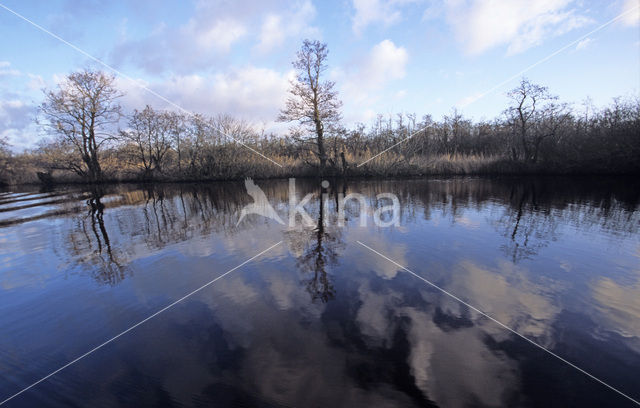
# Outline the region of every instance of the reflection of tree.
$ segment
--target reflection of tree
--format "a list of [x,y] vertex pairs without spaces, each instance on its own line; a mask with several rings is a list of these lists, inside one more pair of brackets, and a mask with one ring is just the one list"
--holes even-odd
[[[88,261],[98,266],[95,277],[102,282],[110,284],[115,284],[124,279],[124,268],[114,255],[109,237],[104,220],[104,204],[100,201],[104,194],[100,189],[94,189],[86,201],[89,208],[87,215],[82,220],[82,226],[84,234],[87,240],[88,249],[93,250],[93,240],[91,236],[95,237],[96,249],[91,252]],[[87,229],[87,221],[90,222],[89,228],[92,232],[90,234]],[[73,247],[78,252],[79,247]]]
[[335,289],[330,276],[327,272],[327,268],[336,265],[339,256],[338,251],[343,244],[339,231],[335,231],[330,227],[327,226],[327,214],[328,208],[326,207],[329,203],[325,203],[326,189],[322,188],[320,197],[317,222],[316,226],[311,232],[310,236],[302,237],[290,234],[290,238],[294,240],[306,239],[303,250],[297,261],[298,268],[307,276],[304,280],[305,289],[310,295],[313,302],[320,300],[324,304],[335,297]]
[[510,240],[500,248],[516,263],[525,259],[529,259],[537,254],[540,249],[546,247],[551,241],[556,239],[556,231],[558,220],[547,211],[541,209],[536,199],[536,188],[535,183],[521,183],[512,185],[510,196],[511,205],[507,207],[505,216],[497,222],[504,227],[503,235]]
[[[106,185],[95,191],[85,192],[57,189],[29,207],[42,209],[23,217],[3,217],[0,226],[18,225],[38,219],[56,218],[61,220],[62,234],[67,237],[65,251],[60,257],[89,270],[102,282],[113,284],[124,278],[122,265],[127,265],[131,257],[141,257],[177,243],[201,239],[211,235],[230,236],[249,231],[264,223],[264,218],[255,216],[247,217],[237,226],[241,209],[251,201],[242,183],[211,183],[207,184],[163,184],[147,185],[142,188],[131,185]],[[410,225],[433,216],[454,220],[468,211],[484,214],[500,235],[498,246],[515,262],[534,257],[543,248],[559,238],[565,226],[579,231],[627,237],[637,235],[640,224],[638,181],[603,179],[554,178],[420,180],[359,182],[355,191],[364,194],[373,206],[376,194],[392,191],[402,198],[401,224]],[[327,271],[336,262],[338,250],[342,244],[337,226],[337,190],[346,195],[346,185],[339,183],[331,187],[330,199],[309,202],[309,212],[316,221],[316,228],[290,230],[286,232],[289,245],[297,260],[312,298],[327,301],[336,294]],[[287,180],[262,181],[260,186],[276,209],[282,209],[289,203]],[[316,182],[307,179],[296,181],[296,189],[303,196],[318,189]],[[359,213],[357,204],[345,207],[347,220],[355,220]],[[347,222],[347,229],[356,224]],[[110,215],[105,220],[104,211]]]

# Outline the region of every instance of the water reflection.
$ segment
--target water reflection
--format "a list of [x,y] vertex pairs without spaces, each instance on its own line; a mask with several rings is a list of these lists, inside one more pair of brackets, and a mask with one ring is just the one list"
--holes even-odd
[[[120,185],[87,191],[78,188],[0,194],[0,360],[0,397],[10,394],[282,239],[281,248],[217,282],[205,292],[116,342],[108,353],[94,355],[15,401],[15,406],[80,405],[202,405],[472,406],[625,405],[627,401],[474,312],[355,244],[359,239],[609,383],[637,398],[640,387],[640,259],[638,181],[605,179],[465,179],[333,182],[325,189],[315,180],[297,180],[297,195],[315,194],[307,209],[315,225],[289,227],[250,213],[238,224],[243,208],[252,201],[243,182],[175,185]],[[360,227],[358,202],[346,205],[346,227],[338,226],[339,194],[364,193],[370,208],[377,208],[376,194],[387,192],[397,193],[402,204],[399,228]],[[256,181],[282,220],[288,220],[289,188],[287,180]]]
[[341,230],[337,227],[338,211],[338,196],[337,189],[333,189],[334,206],[330,206],[330,196],[327,188],[321,187],[317,194],[317,220],[313,228],[298,227],[288,229],[285,234],[289,247],[293,248],[297,259],[296,265],[303,275],[303,285],[314,303],[318,300],[325,303],[334,298],[336,292],[327,269],[337,266],[341,250],[344,250],[345,244],[342,237]]
[[87,215],[81,218],[82,237],[87,240],[84,242],[72,233],[70,233],[69,240],[71,246],[70,250],[80,262],[94,264],[92,270],[97,272],[96,279],[101,282],[112,285],[117,283],[125,277],[125,269],[112,249],[109,237],[104,220],[104,205],[101,200],[105,193],[99,188],[95,188],[90,192],[90,196],[86,201],[88,208]]

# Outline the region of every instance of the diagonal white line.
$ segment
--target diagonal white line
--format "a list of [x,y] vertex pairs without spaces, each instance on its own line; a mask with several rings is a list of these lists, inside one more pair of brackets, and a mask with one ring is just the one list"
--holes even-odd
[[99,345],[87,352],[66,364],[11,396],[0,402],[0,406],[4,404],[54,375],[77,362],[110,343],[160,314],[193,295],[199,292],[212,284],[222,278],[255,259],[282,243],[284,241],[279,241],[279,242],[257,254],[212,280],[163,308],[146,318]]
[[448,296],[454,299],[504,328],[542,350],[584,374],[631,401],[640,406],[640,402],[629,396],[584,370],[560,356],[535,342],[506,325],[479,309],[466,302],[458,297],[437,285],[415,273],[397,262],[368,246],[360,241],[356,241],[362,246],[378,255],[419,279]]
[[[102,61],[85,51],[48,30],[8,7],[0,3],[0,7],[45,33],[65,44],[92,60],[105,67],[121,77],[133,82],[137,86],[188,115],[197,119],[197,117],[193,112],[189,111],[168,99],[160,94],[141,84],[137,80]],[[243,142],[203,121],[203,123],[224,136],[236,142],[250,150],[254,153],[271,162],[279,167],[284,167],[279,163],[247,145]]]
[[470,102],[462,105],[464,107],[476,101],[493,92],[505,84],[517,78],[537,66],[545,62],[558,54],[575,45],[589,36],[601,30],[627,15],[628,14],[637,10],[640,6],[639,5],[620,14],[614,18],[597,27],[591,31],[543,58],[514,75],[496,85],[479,95]]
[[[599,31],[617,21],[628,14],[637,10],[640,6],[639,5],[624,12],[612,19],[601,25],[570,43],[564,46],[524,69],[501,82],[474,98],[472,101],[462,105],[464,107],[477,101],[488,95],[507,83],[517,78],[537,66],[545,62],[560,53],[576,44],[591,35]],[[401,144],[407,141],[417,134],[425,130],[428,127],[423,127],[395,144],[356,166],[359,167]]]
[[359,167],[365,164],[381,155],[390,150],[394,148],[400,144],[405,142],[410,139],[417,134],[425,130],[427,128],[425,127],[414,132],[409,136],[396,143],[395,144],[370,158],[359,164],[355,167]]

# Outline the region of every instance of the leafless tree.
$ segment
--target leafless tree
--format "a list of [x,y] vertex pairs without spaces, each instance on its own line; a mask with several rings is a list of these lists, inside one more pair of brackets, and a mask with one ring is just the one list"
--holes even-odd
[[0,185],[7,183],[8,174],[10,169],[9,168],[9,160],[11,155],[9,150],[9,146],[8,142],[6,138],[0,137]]
[[182,161],[185,135],[187,128],[187,116],[182,113],[168,111],[165,115],[172,144],[176,153],[177,169],[177,173],[179,177],[182,176]]
[[155,172],[162,172],[162,168],[166,157],[172,146],[172,134],[173,118],[171,114],[166,112],[159,112],[147,105],[143,111],[134,110],[128,122],[129,129],[120,132],[124,140],[128,141],[133,144],[133,156],[135,163],[143,167],[145,177],[149,177]]
[[85,70],[80,72],[72,73],[59,85],[57,91],[45,91],[45,100],[40,107],[41,112],[45,119],[44,126],[50,131],[59,137],[66,145],[70,146],[80,160],[81,165],[75,165],[68,168],[93,183],[102,181],[102,171],[100,163],[100,152],[104,145],[115,139],[114,129],[120,118],[121,107],[116,101],[122,94],[115,87],[115,77],[100,71]]
[[43,139],[39,143],[36,152],[39,159],[37,164],[44,169],[50,174],[55,170],[69,170],[79,175],[84,177],[86,173],[85,165],[75,146],[65,138],[59,138],[52,140]]
[[538,157],[534,155],[535,145],[535,139],[533,133],[533,129],[537,118],[547,102],[557,99],[557,97],[550,94],[547,87],[534,84],[525,78],[523,78],[518,86],[507,94],[513,103],[506,111],[507,116],[512,126],[512,131],[515,138],[512,148],[512,154],[514,159],[518,159],[518,144],[521,152],[520,157],[526,161],[535,162]]
[[536,119],[536,126],[532,139],[531,161],[535,164],[538,160],[541,146],[544,142],[549,141],[555,144],[559,143],[562,136],[561,132],[564,125],[571,120],[571,112],[568,104],[564,103],[556,103],[552,102],[544,106],[539,112]]
[[200,165],[202,161],[202,150],[206,143],[206,139],[209,126],[205,117],[199,114],[191,116],[188,120],[185,134],[183,137],[183,143],[185,147],[183,150],[188,162],[188,175],[192,177],[196,176],[197,169]]
[[324,81],[320,78],[327,67],[326,62],[328,54],[327,45],[318,41],[304,40],[302,47],[297,53],[297,58],[293,63],[294,68],[298,71],[297,77],[291,81],[290,96],[287,100],[285,107],[281,112],[278,119],[284,122],[290,122],[297,121],[315,134],[315,152],[320,164],[320,171],[324,172],[327,160],[327,155],[324,144],[325,131],[328,126],[337,124],[341,118],[340,109],[342,105],[334,88],[335,83],[331,81]]

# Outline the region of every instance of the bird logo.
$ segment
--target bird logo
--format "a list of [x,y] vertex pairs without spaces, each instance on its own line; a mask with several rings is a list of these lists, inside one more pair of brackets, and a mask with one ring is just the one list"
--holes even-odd
[[253,198],[254,202],[246,205],[241,211],[239,220],[236,225],[237,227],[246,215],[255,214],[270,218],[284,225],[284,222],[271,205],[262,189],[255,184],[251,178],[247,178],[245,181],[245,187],[249,195]]

